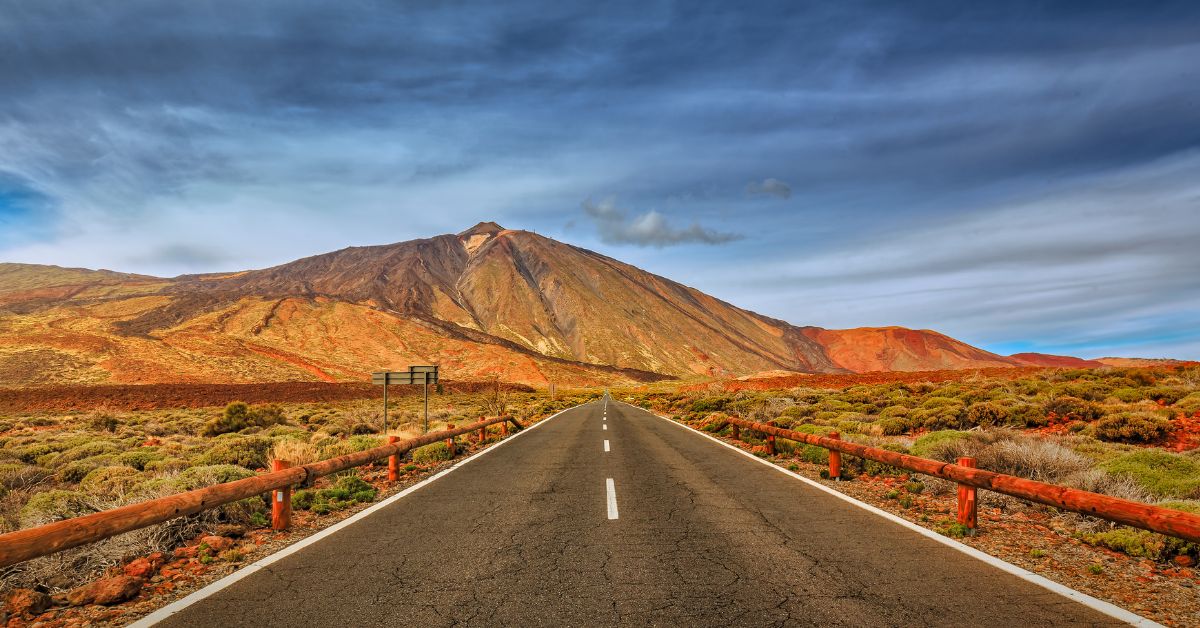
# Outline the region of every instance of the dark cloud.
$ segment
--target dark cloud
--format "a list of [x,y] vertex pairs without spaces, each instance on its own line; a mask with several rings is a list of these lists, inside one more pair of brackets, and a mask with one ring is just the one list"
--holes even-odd
[[602,240],[607,243],[660,247],[693,243],[713,245],[731,242],[744,238],[738,234],[720,232],[705,228],[696,223],[684,228],[672,227],[664,215],[656,211],[630,216],[627,211],[616,206],[615,199],[609,198],[598,202],[588,199],[582,203],[585,214],[593,221]]
[[764,196],[768,196],[785,199],[790,198],[792,194],[791,187],[786,183],[774,178],[766,178],[760,182],[756,181],[747,184],[746,189],[747,195],[760,197]]

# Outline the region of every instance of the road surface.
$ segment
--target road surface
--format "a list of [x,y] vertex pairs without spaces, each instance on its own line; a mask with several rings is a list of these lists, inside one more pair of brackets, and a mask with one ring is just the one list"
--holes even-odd
[[1118,626],[1114,619],[998,569],[787,476],[690,431],[627,405],[598,401],[569,410],[364,519],[257,572],[167,618],[160,626],[600,626],[769,626]]

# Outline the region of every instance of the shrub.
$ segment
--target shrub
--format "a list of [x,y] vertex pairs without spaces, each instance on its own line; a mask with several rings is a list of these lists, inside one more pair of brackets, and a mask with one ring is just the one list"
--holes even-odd
[[1200,392],[1195,392],[1175,402],[1174,407],[1177,410],[1185,414],[1193,414],[1200,411]]
[[292,466],[299,466],[315,462],[319,459],[319,450],[309,442],[288,438],[276,443],[272,449],[270,456],[270,460],[284,460]]
[[182,472],[173,478],[172,484],[177,491],[186,491],[221,483],[231,482],[253,476],[254,473],[245,468],[229,464],[219,464],[204,466],[194,466]]
[[62,452],[55,460],[55,465],[61,465],[69,462],[78,461],[108,454],[116,454],[120,452],[120,448],[112,443],[100,441],[83,444],[70,448]]
[[[1079,535],[1081,540],[1089,544],[1100,546],[1125,553],[1131,556],[1147,558],[1152,560],[1165,561],[1177,555],[1200,555],[1200,544],[1185,541],[1181,539],[1127,527],[1119,527],[1095,533],[1086,533]],[[1200,502],[1170,501],[1161,503],[1157,505],[1200,515]]]
[[7,490],[27,490],[45,481],[51,474],[46,469],[36,466],[21,464],[0,464],[0,488]]
[[1170,421],[1154,414],[1145,412],[1121,412],[1101,419],[1092,425],[1092,431],[1096,438],[1110,442],[1150,443],[1163,439],[1170,431],[1172,426]]
[[89,428],[95,431],[115,432],[120,423],[114,416],[104,413],[97,412],[92,414],[88,421]]
[[805,444],[798,451],[799,457],[806,462],[816,464],[827,465],[829,460],[829,451],[823,448],[813,445]]
[[20,520],[22,527],[32,527],[56,521],[75,517],[96,511],[91,505],[88,495],[80,491],[57,490],[51,490],[35,494],[20,511]]
[[61,482],[66,483],[78,483],[92,471],[96,469],[116,462],[115,456],[109,455],[105,456],[98,456],[78,461],[71,462],[64,465],[55,473],[55,477]]
[[204,436],[216,436],[229,433],[239,432],[250,427],[256,427],[261,428],[284,423],[285,419],[282,409],[276,405],[263,406],[251,409],[245,402],[236,401],[227,405],[222,416],[213,419],[206,423],[202,432]]
[[1061,417],[1072,418],[1087,421],[1093,421],[1103,416],[1104,412],[1102,408],[1096,404],[1074,396],[1060,396],[1052,399],[1046,403],[1045,408],[1046,413],[1052,413]]
[[966,420],[969,425],[974,426],[991,426],[1000,425],[1007,422],[1011,414],[1008,408],[994,402],[978,402],[971,405],[967,410]]
[[1110,473],[1129,477],[1153,495],[1161,499],[1181,498],[1188,499],[1200,498],[1200,460],[1156,450],[1145,450],[1131,453],[1115,458],[1101,465],[1101,468]]
[[961,431],[951,430],[944,430],[929,433],[917,439],[910,448],[912,455],[929,458],[936,457],[937,450],[945,445],[968,437],[969,433]]
[[273,445],[270,439],[257,436],[248,436],[244,437],[227,438],[220,441],[199,458],[198,463],[205,465],[235,465],[249,469],[265,468],[267,464],[267,454]]
[[444,442],[438,442],[412,450],[412,460],[417,463],[427,463],[450,460],[452,457],[448,445]]
[[101,467],[93,470],[84,477],[80,483],[80,489],[94,495],[121,496],[130,492],[144,479],[137,470],[131,467],[122,465]]
[[160,460],[165,457],[154,448],[139,448],[122,453],[116,458],[120,463],[127,466],[141,471],[146,469],[146,465],[156,460]]

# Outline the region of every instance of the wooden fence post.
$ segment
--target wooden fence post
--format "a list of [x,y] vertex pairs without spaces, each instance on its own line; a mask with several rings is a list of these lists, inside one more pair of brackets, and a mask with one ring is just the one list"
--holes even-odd
[[[288,486],[283,488],[272,491],[272,529],[279,531],[286,530],[290,525],[292,488]],[[272,471],[277,472],[289,468],[290,463],[280,460],[272,460]]]
[[740,427],[734,423],[732,426],[732,436],[733,440],[737,441],[741,441],[740,432]]
[[[973,532],[977,526],[977,491],[975,487],[964,484],[958,484],[957,497],[958,495],[957,522],[965,526]],[[976,460],[972,457],[961,457],[957,459],[958,466],[976,468]]]
[[502,437],[507,437],[509,434],[509,425],[507,421],[503,421],[501,424],[501,433]]
[[[394,482],[398,481],[399,471],[399,464],[400,456],[397,454],[388,457],[388,478],[389,482]],[[398,437],[394,435],[388,435],[387,444],[393,444],[398,441]]]
[[486,439],[486,427],[481,427],[478,432],[478,442],[481,447],[484,444]]
[[[456,448],[455,441],[453,437],[448,438],[446,442],[449,450],[450,457],[454,457],[456,454]],[[454,424],[447,424],[446,429],[450,430],[454,429]]]
[[766,441],[766,447],[768,455],[772,455],[772,456],[776,454],[775,437],[773,434],[768,434]]
[[[841,464],[840,451],[829,449],[829,468],[828,473],[830,479],[836,481],[840,480]],[[840,440],[840,434],[837,432],[831,432],[827,437],[834,440]]]

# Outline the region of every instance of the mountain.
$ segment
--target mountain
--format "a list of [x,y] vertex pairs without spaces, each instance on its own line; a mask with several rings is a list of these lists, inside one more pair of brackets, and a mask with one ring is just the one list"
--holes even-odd
[[1095,368],[1105,366],[1104,362],[1096,360],[1089,360],[1068,356],[1064,356],[1036,353],[1017,353],[1007,357],[1019,361],[1022,365],[1031,366],[1061,368]]
[[370,371],[419,363],[440,363],[447,378],[472,379],[491,377],[538,385],[553,381],[583,384],[655,380],[665,377],[734,376],[767,371],[830,372],[950,369],[1021,365],[1019,360],[986,352],[933,331],[893,327],[834,330],[799,326],[744,310],[699,291],[600,254],[525,231],[508,230],[495,223],[481,223],[463,232],[380,246],[352,247],[260,270],[163,278],[46,266],[0,264],[0,384],[283,381],[288,380],[362,380]]

